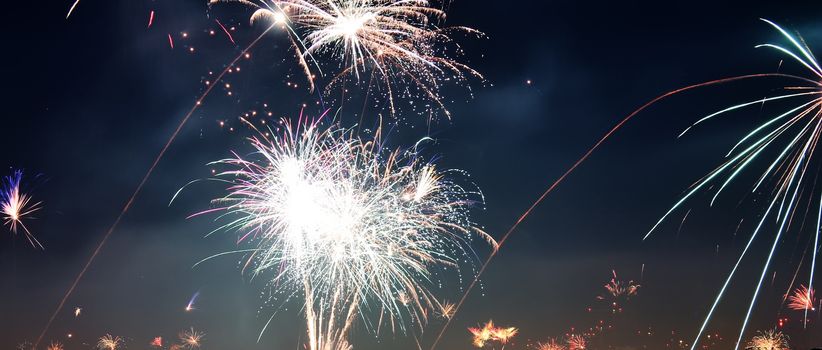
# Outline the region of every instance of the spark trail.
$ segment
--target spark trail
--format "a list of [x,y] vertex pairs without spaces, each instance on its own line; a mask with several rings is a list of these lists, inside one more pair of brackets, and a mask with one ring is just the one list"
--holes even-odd
[[[640,107],[621,120],[610,129],[591,147],[579,158],[536,199],[519,217],[498,241],[497,250],[493,251],[485,261],[479,271],[454,308],[454,315],[458,312],[488,266],[505,243],[521,224],[531,213],[539,205],[570,175],[583,163],[603,144],[613,135],[638,114],[654,104],[671,96],[702,87],[727,83],[754,78],[775,77],[792,78],[805,80],[803,78],[787,74],[775,73],[762,73],[731,77],[704,82],[683,87],[663,94],[653,99]],[[446,321],[429,349],[434,350],[450,325],[452,318]]]
[[33,345],[32,349],[36,349],[57,316],[95,259],[132,205],[157,166],[162,159],[169,148],[193,114],[201,105],[203,101],[218,84],[231,68],[249,51],[270,31],[275,27],[272,25],[265,30],[232,60],[198,98],[194,104],[181,120],[174,131],[169,138],[150,166],[140,182],[114,221],[95,248],[91,255],[78,274],[63,297],[42,331]]

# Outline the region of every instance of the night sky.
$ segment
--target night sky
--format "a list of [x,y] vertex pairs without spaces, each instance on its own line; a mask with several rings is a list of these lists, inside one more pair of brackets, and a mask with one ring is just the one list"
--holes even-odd
[[[247,23],[251,10],[236,4],[208,7],[205,0],[81,1],[69,20],[64,17],[72,1],[7,1],[0,23],[4,40],[0,176],[24,168],[29,190],[44,206],[27,224],[45,246],[41,252],[3,228],[0,241],[0,350],[37,338],[60,299],[184,115],[203,91],[209,72],[218,72],[264,29]],[[488,34],[486,39],[460,38],[466,61],[488,79],[445,91],[450,118],[406,113],[385,139],[389,147],[407,147],[426,135],[437,140],[425,150],[444,167],[466,170],[485,195],[486,204],[475,209],[473,218],[498,238],[540,194],[617,121],[656,96],[685,85],[734,75],[783,71],[808,75],[801,67],[773,51],[753,48],[760,43],[785,41],[759,17],[768,18],[802,34],[810,47],[822,50],[822,20],[818,2],[770,1],[504,1],[454,0],[446,24],[471,26]],[[765,80],[711,87],[674,96],[646,110],[611,138],[532,213],[506,244],[456,318],[439,349],[470,349],[469,327],[490,320],[522,330],[511,349],[525,349],[528,342],[561,336],[572,327],[586,328],[598,319],[612,320],[616,328],[605,337],[609,344],[662,349],[671,338],[690,342],[763,209],[745,185],[728,191],[718,205],[708,208],[710,195],[698,195],[645,242],[641,238],[688,186],[718,165],[727,150],[770,110],[756,108],[711,122],[678,140],[676,135],[698,118],[733,104],[760,98],[777,90],[779,81]],[[217,87],[192,116],[44,338],[63,341],[68,349],[87,349],[106,333],[125,337],[129,349],[145,349],[153,337],[175,338],[178,331],[192,327],[207,333],[204,349],[302,349],[303,321],[295,302],[278,312],[258,343],[256,338],[274,310],[264,303],[264,284],[240,273],[239,257],[220,257],[193,268],[203,258],[236,248],[233,232],[203,237],[218,226],[212,215],[187,220],[222,194],[223,187],[205,182],[188,188],[169,206],[173,194],[190,181],[210,177],[209,161],[251,151],[244,138],[252,134],[237,118],[252,109],[296,120],[304,103],[307,115],[318,115],[317,95],[286,83],[305,83],[286,39],[275,32],[263,39],[239,65],[243,69],[226,77],[232,88]],[[745,336],[774,327],[779,316],[790,318],[784,330],[801,350],[822,344],[819,314],[814,312],[809,330],[801,330],[799,314],[779,306],[807,246],[808,229],[786,234]],[[709,330],[728,339],[716,349],[732,347],[773,234],[772,229],[752,250]],[[623,305],[625,311],[614,318],[598,299],[612,272],[642,285],[639,295]],[[356,349],[415,349],[412,337],[384,334],[377,338],[356,327],[351,336]],[[361,114],[362,99],[342,103],[341,124],[376,124],[378,107]],[[451,283],[435,293],[445,300],[457,300],[465,284]],[[442,322],[433,320],[419,338],[423,348],[429,347]],[[235,27],[233,45],[214,20]],[[196,310],[183,309],[197,291]],[[153,27],[146,28],[150,10],[156,11]],[[807,256],[799,276],[808,276]],[[76,305],[84,310],[78,319],[72,314]],[[478,252],[483,259],[489,252],[478,244]],[[168,33],[176,40],[174,49],[169,48]]]

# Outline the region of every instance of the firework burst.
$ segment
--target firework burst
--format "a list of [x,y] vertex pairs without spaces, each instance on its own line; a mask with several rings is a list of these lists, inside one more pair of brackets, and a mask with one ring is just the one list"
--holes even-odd
[[163,338],[160,336],[156,337],[148,344],[152,347],[162,348],[163,346]]
[[445,303],[441,303],[440,307],[437,313],[439,317],[446,319],[450,319],[453,317],[455,310],[456,305],[454,303],[448,302],[443,302]]
[[62,343],[58,342],[52,342],[47,348],[47,350],[64,350],[64,347]]
[[587,349],[587,340],[585,336],[581,335],[574,334],[567,337],[568,350],[583,350]]
[[[211,3],[238,2],[257,8],[251,18],[252,22],[264,20],[287,29],[305,74],[313,87],[315,75],[311,73],[310,61],[322,75],[321,64],[317,57],[329,57],[343,68],[340,72],[332,74],[326,89],[327,93],[340,86],[345,89],[344,84],[350,75],[359,83],[364,72],[370,72],[368,87],[369,92],[374,88],[381,91],[388,101],[392,113],[396,112],[394,101],[397,88],[393,86],[400,81],[408,82],[408,87],[414,87],[426,99],[450,116],[442,101],[439,91],[443,82],[465,83],[471,77],[482,79],[482,75],[469,66],[449,57],[447,47],[456,46],[451,36],[459,33],[477,36],[483,36],[481,32],[465,27],[439,27],[434,24],[445,19],[445,12],[432,6],[428,0],[333,0],[329,1],[309,0],[211,0]],[[403,93],[411,97],[409,89],[402,89]]]
[[280,131],[270,131],[272,138],[250,138],[257,160],[237,157],[216,162],[231,169],[217,175],[231,183],[228,196],[214,202],[232,220],[222,228],[241,232],[240,241],[254,244],[246,264],[252,267],[253,274],[273,273],[270,282],[273,289],[286,295],[302,294],[304,298],[310,349],[348,347],[345,336],[357,314],[374,330],[385,321],[405,332],[406,324],[421,325],[426,321],[428,310],[436,310],[440,304],[429,289],[439,270],[450,269],[458,271],[462,261],[470,260],[472,238],[477,234],[493,245],[493,239],[475,226],[469,218],[468,208],[483,199],[478,191],[469,191],[446,176],[457,172],[439,172],[433,164],[422,162],[415,151],[387,152],[381,149],[379,129],[371,141],[355,137],[352,130],[305,121],[294,126],[284,120]]
[[182,345],[188,349],[199,349],[202,341],[205,335],[205,333],[194,330],[192,327],[191,329],[183,331],[179,334],[179,338]]
[[471,327],[467,329],[473,335],[472,344],[479,348],[483,348],[488,344],[492,342],[496,342],[503,345],[503,349],[510,340],[520,332],[516,327],[496,327],[491,319],[481,327]]
[[803,285],[799,286],[801,287],[795,289],[794,293],[788,297],[788,303],[787,307],[792,310],[811,311],[815,311],[815,306],[816,300],[814,290],[810,289]]
[[612,277],[608,284],[603,285],[607,293],[605,296],[598,296],[597,299],[602,300],[606,300],[610,302],[612,313],[618,313],[622,312],[622,308],[621,303],[628,300],[632,297],[637,295],[640,285],[637,284],[632,280],[626,282],[618,279],[616,271],[612,269]]
[[31,196],[21,191],[21,183],[23,175],[22,171],[17,170],[10,176],[5,177],[0,185],[0,208],[2,211],[4,222],[15,235],[21,228],[25,236],[31,245],[37,248],[43,249],[42,245],[29,230],[22,221],[35,212],[41,209],[41,202],[33,202]]
[[618,279],[617,274],[613,269],[612,274],[613,276],[609,282],[609,283],[604,286],[609,295],[615,299],[621,298],[625,298],[637,295],[640,285],[636,284],[632,280],[627,282],[622,281]]
[[772,330],[761,332],[756,336],[754,336],[750,342],[748,342],[746,349],[757,350],[788,350],[790,349],[787,336],[780,332]]
[[705,329],[744,257],[768,219],[776,220],[776,232],[742,325],[735,349],[740,346],[759,292],[781,238],[790,228],[792,219],[802,205],[818,205],[817,224],[809,243],[813,251],[808,287],[812,289],[819,239],[819,223],[822,218],[822,192],[815,184],[813,171],[818,165],[818,161],[814,158],[817,145],[822,132],[822,69],[802,39],[789,33],[773,22],[763,20],[780,32],[790,45],[785,46],[766,44],[757,46],[776,50],[807,69],[810,74],[809,78],[785,74],[763,74],[720,80],[710,84],[752,77],[779,77],[792,81],[782,92],[773,96],[739,104],[723,109],[699,119],[694,125],[683,131],[682,136],[694,127],[719,116],[749,107],[778,102],[791,104],[786,109],[766,119],[741,138],[726,155],[726,160],[691,187],[662,217],[647,234],[645,239],[664,221],[696,193],[710,189],[714,191],[710,204],[714,204],[721,193],[731,185],[740,181],[741,174],[749,172],[763,158],[771,154],[775,156],[765,161],[761,172],[752,185],[752,193],[768,193],[767,206],[755,229],[717,296],[690,349],[695,349]]
[[506,344],[515,336],[519,333],[518,329],[514,327],[501,327],[492,329],[492,337],[502,344]]
[[565,345],[559,342],[555,339],[549,339],[548,341],[536,343],[535,350],[565,350],[567,349]]
[[100,350],[117,350],[123,343],[123,339],[118,336],[114,336],[107,334],[99,339],[97,343],[96,348]]

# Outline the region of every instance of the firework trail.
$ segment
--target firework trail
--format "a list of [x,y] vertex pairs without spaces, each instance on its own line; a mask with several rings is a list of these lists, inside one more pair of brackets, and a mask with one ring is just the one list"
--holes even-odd
[[[763,20],[778,30],[791,45],[786,47],[773,44],[767,44],[756,46],[774,49],[788,56],[812,72],[812,78],[792,77],[798,85],[787,85],[781,94],[735,105],[705,116],[684,131],[680,137],[696,126],[713,118],[738,110],[772,101],[794,102],[793,106],[753,128],[751,132],[742,137],[727,154],[725,161],[699,181],[664,214],[645,236],[649,237],[670,214],[678,209],[695,194],[711,186],[716,185],[710,204],[713,205],[721,193],[769,150],[779,154],[765,163],[766,167],[750,192],[755,193],[767,186],[773,186],[768,206],[717,296],[691,348],[695,348],[716,307],[746,254],[767,219],[776,219],[778,228],[745,316],[735,348],[739,348],[763,281],[765,277],[781,237],[789,229],[791,220],[802,199],[803,190],[810,192],[815,190],[810,182],[814,175],[809,173],[818,141],[822,131],[822,85],[819,81],[822,76],[822,70],[801,38],[794,37],[776,24],[767,20]],[[820,196],[820,205],[815,234],[809,284],[812,289],[819,239],[819,221],[822,217],[822,196]]]
[[[610,129],[560,176],[522,213],[514,223],[497,242],[497,249],[493,250],[483,264],[454,308],[454,315],[458,312],[472,291],[476,286],[481,276],[499,252],[502,247],[525,219],[570,175],[578,168],[601,146],[626,124],[643,111],[660,101],[677,94],[703,87],[756,78],[775,77],[782,77],[804,79],[796,76],[774,73],[755,74],[724,78],[691,85],[665,93],[646,103],[621,120]],[[442,327],[430,349],[435,349],[450,325],[450,319]]]
[[[267,17],[264,12],[258,12],[255,17],[273,19],[273,23],[235,57],[197,99],[192,107],[181,120],[172,134],[151,165],[115,220],[96,247],[87,261],[74,280],[48,321],[35,343],[35,348],[40,343],[56,317],[82,278],[122,219],[140,193],[156,167],[189,119],[202,103],[212,90],[229,70],[233,66],[270,31],[279,25],[283,24],[285,19],[281,14],[270,12],[273,16]],[[307,74],[311,80],[311,85],[313,90],[313,79],[302,54],[298,54]],[[80,1],[76,0],[69,11],[68,18]],[[251,4],[253,3],[243,0],[237,0],[244,3]],[[292,38],[295,48],[299,48],[296,42]],[[169,37],[172,47],[174,42]]]
[[211,0],[211,3],[239,2],[257,9],[250,21],[266,20],[284,26],[292,36],[292,43],[305,73],[312,86],[314,77],[308,64],[309,60],[322,76],[321,64],[315,57],[325,56],[342,65],[342,70],[332,77],[326,89],[326,94],[335,86],[343,86],[348,76],[352,75],[359,82],[364,71],[371,71],[368,87],[376,80],[383,89],[392,113],[396,113],[394,84],[399,81],[405,81],[418,88],[422,96],[432,101],[450,117],[438,92],[444,81],[463,83],[470,77],[482,79],[482,75],[474,69],[447,56],[444,47],[455,44],[451,35],[459,33],[482,36],[481,32],[465,27],[454,27],[440,28],[433,24],[445,19],[445,11],[432,7],[428,0],[273,0],[269,1],[231,0]]
[[70,286],[38,337],[34,345],[35,349],[39,344],[48,330],[56,317],[62,309],[68,299],[95,259],[132,205],[159,163],[163,158],[169,148],[193,114],[202,104],[205,99],[234,65],[248,53],[274,26],[270,26],[255,39],[231,61],[197,99],[193,105],[181,120],[167,141],[154,160],[114,221],[95,248],[91,255]]
[[194,305],[196,301],[199,296],[200,292],[198,290],[191,298],[184,309],[185,311],[189,312],[196,309],[195,308]]
[[77,6],[79,4],[80,0],[75,0],[69,10],[66,16],[66,19],[68,19],[71,15]]
[[[216,176],[231,184],[226,197],[213,201],[217,208],[204,212],[223,211],[223,217],[232,219],[221,229],[241,232],[239,241],[254,244],[245,266],[251,266],[255,277],[265,273],[274,273],[269,282],[274,290],[285,295],[303,294],[310,350],[347,347],[345,336],[357,315],[373,327],[387,322],[405,332],[407,323],[420,326],[426,322],[428,312],[442,307],[429,289],[440,267],[459,270],[460,261],[465,261],[473,253],[470,244],[476,234],[494,245],[493,239],[475,226],[468,216],[468,208],[483,199],[479,191],[470,191],[447,176],[457,171],[438,171],[433,164],[423,162],[415,150],[386,152],[381,147],[380,130],[376,130],[374,139],[366,140],[354,136],[353,130],[336,126],[322,127],[319,120],[311,122],[301,117],[296,126],[283,119],[281,130],[268,132],[272,137],[249,138],[257,159],[246,159],[238,156],[215,163],[230,168]],[[379,314],[379,320],[371,320],[368,315]]]
[[11,175],[4,178],[0,184],[0,208],[4,223],[8,226],[12,233],[17,234],[20,227],[26,238],[33,247],[43,249],[42,245],[29,230],[25,225],[22,220],[37,211],[41,209],[41,202],[32,202],[31,196],[21,191],[21,183],[23,175],[21,170],[17,170]]
[[236,43],[233,37],[226,27],[222,24],[219,20],[215,19],[216,22],[222,30],[227,36],[229,40],[230,40],[232,44],[236,45]]
[[[500,248],[505,244],[518,227],[534,210],[541,203],[571,174],[594,153],[597,149],[626,124],[640,113],[666,98],[699,88],[758,78],[778,78],[793,79],[800,82],[811,84],[816,84],[816,82],[800,76],[778,73],[761,73],[729,77],[690,85],[667,92],[651,100],[629,114],[618,122],[610,129],[591,147],[579,158],[536,199],[519,217],[498,241],[497,250],[492,251],[456,305],[454,313],[459,311],[484,272],[499,252]],[[450,325],[449,319],[440,330],[429,350],[434,350],[437,346]]]
[[770,331],[761,332],[756,336],[753,337],[751,341],[748,342],[747,349],[758,350],[789,350],[790,348],[788,341],[788,337],[782,333],[774,330],[768,330]]
[[115,350],[119,349],[120,345],[123,345],[123,339],[117,336],[113,336],[108,334],[99,339],[96,348],[100,350]]

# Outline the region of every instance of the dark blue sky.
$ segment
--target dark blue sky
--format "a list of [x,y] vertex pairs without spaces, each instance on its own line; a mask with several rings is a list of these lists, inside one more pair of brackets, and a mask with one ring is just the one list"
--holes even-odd
[[[209,71],[219,71],[262,30],[246,25],[249,12],[240,5],[208,8],[205,0],[82,1],[70,19],[63,18],[71,2],[9,2],[3,12],[4,53],[3,115],[0,164],[4,174],[21,167],[32,177],[33,194],[45,204],[30,227],[47,248],[42,252],[28,247],[20,236],[0,235],[0,349],[36,338],[64,292],[186,111],[202,90]],[[811,48],[822,47],[822,28],[818,4],[789,1],[591,2],[565,1],[500,2],[456,0],[450,6],[447,24],[472,26],[488,34],[487,40],[464,39],[467,60],[487,77],[488,83],[474,83],[474,100],[463,90],[448,91],[452,120],[439,117],[427,132],[424,116],[410,115],[388,137],[388,144],[399,148],[429,134],[438,141],[428,151],[446,167],[467,170],[486,195],[487,206],[474,217],[490,233],[499,237],[542,191],[618,120],[658,94],[689,84],[734,75],[777,71],[782,56],[753,46],[781,38],[758,17],[766,17],[802,34]],[[612,341],[633,345],[630,333],[647,329],[691,339],[745,238],[733,234],[741,218],[756,218],[761,208],[754,204],[737,205],[746,188],[728,193],[726,202],[710,210],[705,195],[690,202],[691,214],[679,232],[682,211],[644,243],[641,238],[690,183],[714,167],[760,113],[741,113],[706,126],[683,140],[675,137],[683,128],[707,113],[775,91],[779,81],[734,84],[691,92],[658,103],[621,130],[537,208],[506,245],[447,333],[441,349],[469,348],[467,327],[490,319],[522,328],[520,343],[562,335],[570,326],[586,327],[594,316],[586,312],[614,268],[626,279],[643,280],[640,296],[628,303]],[[131,349],[145,348],[153,336],[171,337],[190,326],[206,331],[208,349],[295,349],[303,332],[299,312],[292,307],[277,314],[259,344],[255,340],[272,310],[261,301],[262,284],[241,275],[236,258],[217,259],[195,269],[190,266],[205,257],[234,248],[232,234],[202,238],[217,225],[210,218],[184,219],[220,194],[220,187],[204,185],[187,192],[170,208],[171,195],[191,180],[210,176],[207,162],[248,150],[236,117],[267,102],[275,116],[297,117],[302,103],[314,104],[315,95],[285,85],[300,78],[286,39],[271,34],[240,65],[242,72],[228,77],[233,95],[217,88],[186,126],[44,339],[65,341],[68,349],[84,349],[99,336],[110,333],[127,337]],[[780,302],[802,254],[808,232],[796,232],[784,238],[773,284],[766,284],[750,330],[770,328],[782,313]],[[734,339],[767,244],[758,244],[710,329]],[[378,342],[357,328],[352,336],[359,348],[416,348],[401,336],[381,336]],[[800,345],[820,345],[819,325],[804,333],[790,327],[792,338]],[[361,102],[343,106],[342,123],[355,124]],[[222,35],[214,20],[237,27],[234,46]],[[437,293],[450,301],[459,297],[460,285],[451,285]],[[433,322],[420,339],[425,348],[442,323]],[[200,290],[197,311],[182,312],[190,296]],[[661,336],[647,342],[659,349],[669,337]],[[157,14],[151,30],[145,27],[151,9]],[[81,318],[72,317],[74,305],[84,308]],[[790,62],[781,69],[805,74]],[[168,34],[175,36],[175,50],[168,48]],[[739,233],[745,237],[752,227],[743,225]],[[220,119],[238,130],[218,126]],[[364,120],[375,123],[373,112]]]

